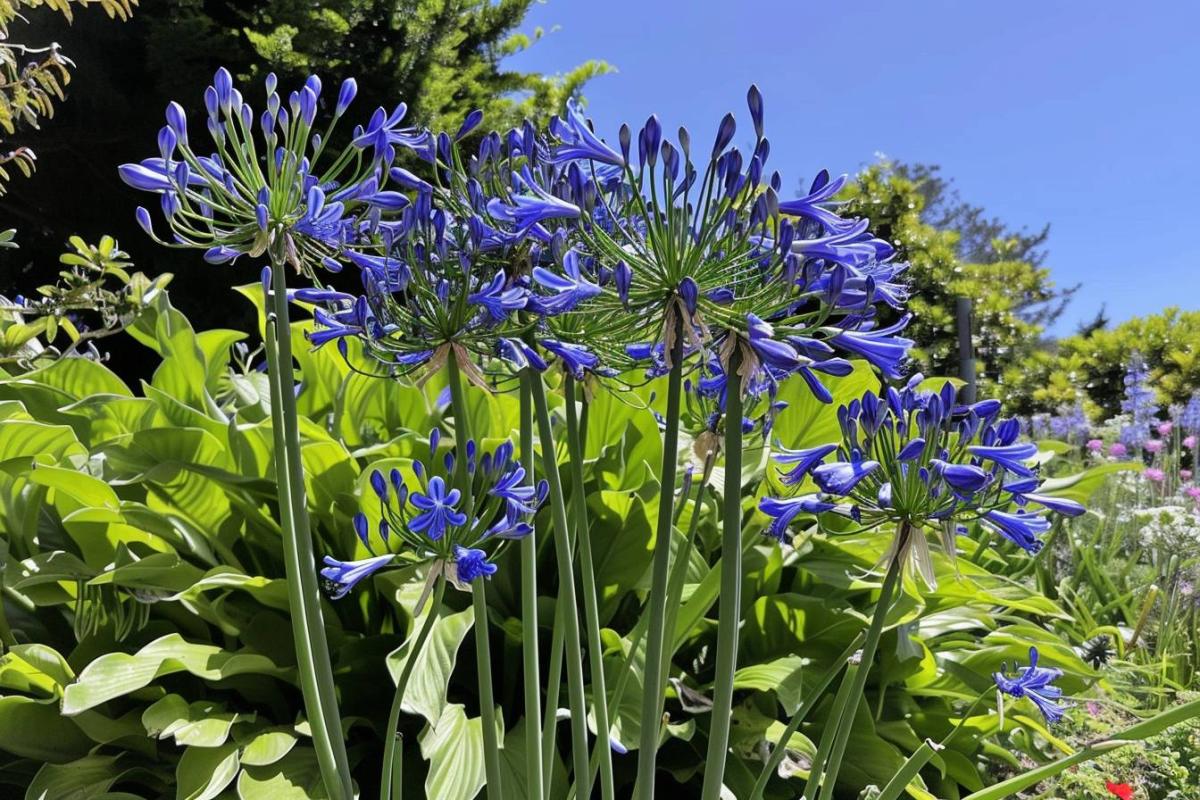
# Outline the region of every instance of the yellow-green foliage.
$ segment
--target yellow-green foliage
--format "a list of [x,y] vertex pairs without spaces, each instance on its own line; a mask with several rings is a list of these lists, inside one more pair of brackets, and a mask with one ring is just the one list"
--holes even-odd
[[1134,351],[1141,353],[1151,370],[1151,386],[1156,390],[1160,404],[1184,403],[1200,386],[1200,311],[1186,311],[1173,307],[1156,314],[1132,319],[1111,329],[1103,329],[1086,336],[1075,336],[1059,341],[1055,352],[1039,353],[1028,366],[1022,379],[1030,400],[1039,407],[1051,408],[1066,402],[1073,402],[1079,392],[1085,392],[1093,410],[1103,417],[1118,413],[1124,387],[1122,379],[1130,356]]
[[959,365],[956,320],[956,297],[970,297],[974,305],[974,328],[980,395],[1008,396],[1024,379],[1024,365],[1038,347],[1044,329],[1023,313],[1032,306],[1054,300],[1056,294],[1048,270],[1022,260],[1004,258],[1010,249],[1004,240],[991,243],[996,261],[982,264],[964,263],[959,254],[959,232],[937,228],[922,219],[925,199],[918,182],[896,171],[891,163],[885,162],[865,169],[849,192],[850,214],[869,217],[877,234],[900,248],[897,258],[910,263],[905,275],[913,293],[907,306],[914,316],[906,335],[917,342],[913,355],[917,368],[928,374],[957,374]]

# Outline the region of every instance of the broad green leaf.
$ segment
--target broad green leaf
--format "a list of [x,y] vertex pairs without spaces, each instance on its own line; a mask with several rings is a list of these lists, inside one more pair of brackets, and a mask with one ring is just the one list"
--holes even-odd
[[27,789],[25,796],[26,800],[92,800],[107,791],[126,772],[119,765],[118,756],[89,755],[70,763],[64,764],[46,764],[40,769]]
[[56,700],[42,701],[19,695],[0,696],[0,749],[17,756],[47,763],[64,764],[85,756],[94,744],[74,722],[59,713]]
[[[461,612],[448,614],[444,608],[436,612],[444,615],[436,621],[412,671],[402,706],[406,712],[420,714],[431,724],[436,724],[445,706],[450,676],[454,670],[458,651],[464,638],[473,625],[474,613],[470,607]],[[409,641],[388,655],[387,665],[393,681],[397,681],[409,655]],[[425,615],[413,621],[413,636],[425,620]],[[436,610],[426,609],[426,615]]]
[[599,616],[601,624],[605,624],[614,612],[622,596],[626,593],[646,586],[651,565],[654,532],[647,508],[641,498],[631,493],[604,490],[590,494],[588,501],[596,583],[599,596]]
[[237,781],[237,795],[240,800],[327,800],[328,796],[324,786],[314,751],[309,747],[294,748],[280,759],[264,765],[248,764],[243,756],[243,769]]
[[78,679],[66,688],[63,700],[63,713],[69,716],[149,685],[155,678],[183,671],[209,681],[216,681],[242,674],[258,674],[285,677],[288,673],[263,656],[255,654],[229,653],[216,646],[189,643],[177,634],[169,634],[150,643],[134,654],[108,653],[91,662],[79,675]]
[[32,458],[40,455],[58,462],[71,457],[86,458],[87,450],[79,441],[71,427],[63,425],[48,425],[40,422],[11,419],[0,422],[0,461],[18,458]]
[[1107,462],[1089,468],[1080,473],[1066,477],[1049,479],[1043,483],[1039,490],[1040,493],[1071,499],[1086,505],[1095,493],[1104,486],[1110,476],[1121,471],[1141,471],[1143,466],[1134,462]]
[[244,745],[241,755],[241,762],[244,767],[255,766],[267,766],[275,763],[289,754],[298,742],[298,738],[292,731],[282,728],[277,728],[259,732]]
[[232,783],[237,776],[239,769],[239,750],[235,744],[231,743],[214,748],[188,747],[179,761],[176,771],[176,800],[212,800],[220,795],[224,789]]
[[735,689],[751,689],[765,692],[774,691],[786,713],[790,715],[795,712],[804,696],[803,685],[804,669],[809,660],[797,655],[790,655],[769,661],[749,665],[737,670],[733,683]]
[[470,800],[476,796],[485,783],[482,731],[481,718],[467,718],[464,707],[458,704],[448,704],[443,707],[437,721],[426,728],[419,737],[421,754],[429,763],[429,771],[425,783],[426,797],[442,800]]
[[802,380],[790,379],[781,385],[778,400],[787,402],[788,406],[779,414],[773,429],[774,435],[786,448],[803,448],[841,441],[841,435],[836,415],[833,411],[839,406],[861,397],[867,390],[878,390],[880,383],[879,378],[865,361],[854,361],[854,371],[844,377],[821,376],[821,380],[833,395],[833,404],[823,404],[815,398]]

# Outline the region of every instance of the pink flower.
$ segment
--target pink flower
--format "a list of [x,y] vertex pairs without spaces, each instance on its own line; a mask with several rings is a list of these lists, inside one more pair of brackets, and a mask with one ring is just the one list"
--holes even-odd
[[1156,429],[1161,436],[1166,436],[1170,434],[1174,426],[1173,422],[1169,421],[1166,421],[1159,424]]
[[1164,472],[1160,469],[1156,468],[1147,468],[1144,472],[1145,477],[1149,480],[1155,482],[1161,482],[1164,480],[1165,476]]
[[1195,449],[1197,442],[1197,437],[1194,435],[1189,435],[1183,439],[1182,444],[1190,449]]
[[1114,442],[1109,448],[1109,455],[1118,458],[1125,457],[1128,452],[1126,446],[1119,442]]
[[1145,450],[1151,453],[1157,453],[1161,452],[1164,446],[1164,442],[1159,439],[1152,439],[1145,442],[1144,445]]
[[1179,470],[1179,477],[1182,482],[1186,482],[1192,479],[1193,475],[1192,470],[1184,469]]
[[1087,442],[1086,447],[1089,452],[1098,452],[1102,450],[1103,446],[1103,441],[1099,439],[1092,439]]
[[1200,503],[1200,486],[1195,486],[1186,488],[1184,493],[1190,497],[1198,503]]

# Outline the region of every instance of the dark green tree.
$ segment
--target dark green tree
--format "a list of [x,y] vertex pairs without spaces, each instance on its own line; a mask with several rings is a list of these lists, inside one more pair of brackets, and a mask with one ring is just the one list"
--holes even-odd
[[955,299],[963,295],[974,303],[974,337],[981,394],[1009,397],[1022,393],[1024,363],[1043,346],[1044,328],[1058,317],[1074,289],[1056,289],[1044,264],[1048,227],[1036,233],[1013,230],[978,207],[965,203],[949,181],[941,177],[936,166],[883,161],[864,170],[847,192],[851,214],[870,217],[873,231],[899,248],[898,258],[910,264],[905,275],[913,292],[908,306],[915,316],[907,334],[919,344],[913,354],[917,368],[929,374],[956,375],[959,370]]

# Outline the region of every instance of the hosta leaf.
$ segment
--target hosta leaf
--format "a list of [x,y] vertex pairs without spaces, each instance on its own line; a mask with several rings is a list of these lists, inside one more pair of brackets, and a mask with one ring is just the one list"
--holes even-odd
[[464,707],[458,704],[448,704],[442,708],[438,720],[423,731],[419,738],[421,754],[430,764],[425,784],[426,797],[442,800],[472,800],[485,783],[481,718],[467,718]]
[[841,441],[841,435],[836,415],[830,411],[856,398],[860,398],[866,391],[879,389],[879,378],[865,361],[854,361],[854,371],[842,378],[821,375],[821,379],[833,396],[833,404],[826,405],[816,399],[803,381],[793,380],[781,384],[778,400],[788,402],[787,406],[778,416],[773,429],[773,435],[787,448],[803,448]]
[[588,501],[591,517],[590,534],[593,542],[594,562],[600,609],[600,621],[603,625],[612,614],[624,593],[647,585],[654,534],[647,508],[641,498],[629,493],[604,490],[590,494]]
[[236,783],[239,800],[328,800],[314,751],[310,747],[294,748],[280,759],[265,765],[252,765],[243,761],[244,768]]
[[808,660],[797,655],[789,655],[771,661],[749,665],[736,671],[733,684],[735,689],[751,689],[765,692],[773,690],[787,714],[794,713],[803,699],[803,680],[805,667]]
[[258,732],[251,740],[244,745],[241,756],[242,767],[255,766],[267,766],[275,763],[289,754],[298,742],[297,736],[290,730],[280,728]]
[[47,764],[40,769],[27,789],[25,800],[92,800],[107,791],[126,771],[119,766],[118,756],[89,755],[71,762],[62,764]]
[[177,782],[176,795],[177,800],[212,800],[220,795],[223,790],[232,783],[237,776],[239,768],[239,750],[235,744],[230,743],[214,748],[190,747],[186,749],[177,766],[176,773]]
[[242,674],[260,674],[281,677],[288,673],[260,654],[230,653],[216,646],[189,643],[177,634],[169,634],[150,643],[134,654],[108,653],[91,662],[79,675],[78,679],[66,688],[63,700],[63,714],[71,715],[137,690],[149,684],[157,677],[183,671],[209,681],[216,681]]
[[39,422],[11,419],[0,422],[0,461],[18,458],[30,458],[41,456],[57,461],[72,456],[86,456],[87,450],[78,440],[73,429],[69,426],[49,425]]
[[1093,495],[1104,486],[1111,475],[1124,471],[1142,471],[1143,465],[1133,462],[1107,462],[1089,468],[1080,473],[1065,477],[1049,479],[1043,483],[1039,490],[1040,493],[1071,499],[1086,505]]
[[72,721],[60,715],[56,701],[41,701],[18,695],[0,697],[0,749],[17,756],[43,762],[59,764],[69,762],[84,756],[95,744]]
[[[445,615],[436,621],[425,645],[417,657],[403,701],[403,709],[409,713],[421,714],[430,724],[436,724],[446,703],[446,695],[450,677],[454,669],[459,647],[474,622],[473,610],[469,608],[461,612],[446,615],[444,610],[439,611]],[[397,680],[409,656],[409,642],[389,654],[387,662],[393,681]],[[426,619],[422,616],[413,622],[413,635]],[[425,614],[434,613],[434,609],[427,609]]]

